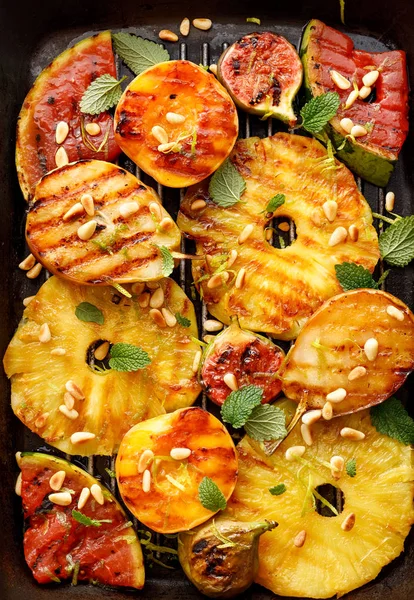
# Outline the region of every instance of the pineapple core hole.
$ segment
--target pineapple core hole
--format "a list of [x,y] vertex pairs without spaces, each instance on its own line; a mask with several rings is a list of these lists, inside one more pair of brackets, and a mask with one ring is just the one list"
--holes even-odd
[[282,216],[273,219],[268,223],[265,229],[265,237],[267,241],[271,246],[279,249],[283,249],[291,245],[296,237],[296,232],[295,223],[287,217]]
[[110,353],[110,349],[112,345],[111,343],[105,358],[101,359],[97,358],[95,355],[96,350],[106,342],[109,340],[99,339],[89,345],[86,354],[86,362],[90,367],[98,372],[101,370],[106,370],[110,369],[109,363]]
[[325,517],[332,517],[337,516],[336,514],[329,505],[331,505],[337,512],[339,515],[343,510],[345,498],[342,490],[330,484],[324,484],[315,488],[315,491],[320,497],[315,496],[316,508],[317,513]]

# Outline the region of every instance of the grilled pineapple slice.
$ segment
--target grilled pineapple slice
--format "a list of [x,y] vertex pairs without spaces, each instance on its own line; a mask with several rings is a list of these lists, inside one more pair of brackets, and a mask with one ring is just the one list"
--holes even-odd
[[[328,301],[309,319],[289,353],[279,372],[284,393],[297,402],[306,402],[306,408],[313,409],[322,408],[327,400],[327,395],[339,389],[346,390],[346,397],[337,403],[332,402],[334,415],[349,413],[380,403],[393,394],[405,381],[410,372],[414,369],[414,315],[402,301],[383,291],[368,289],[357,289],[336,296]],[[366,343],[367,353],[363,350]]]
[[[163,291],[164,305],[173,314],[179,312],[191,320],[191,325],[188,329],[178,325],[161,328],[150,315],[150,307],[142,308],[136,295],[129,299],[122,299],[109,287],[97,287],[77,286],[53,276],[41,288],[24,312],[23,318],[5,354],[4,367],[12,385],[12,408],[21,421],[50,444],[69,454],[111,454],[115,452],[123,436],[131,426],[143,420],[193,403],[199,392],[199,386],[192,365],[199,348],[189,337],[198,335],[193,305],[175,282],[167,278],[158,283]],[[90,367],[87,361],[99,341],[133,344],[148,352],[151,362],[146,368],[132,372],[108,371],[103,373]],[[104,323],[84,322],[75,317],[75,309],[81,302],[88,302],[102,311]],[[77,443],[72,442],[71,435],[78,432],[88,432],[95,435],[92,439]],[[39,333],[46,323],[51,334],[50,341],[39,342]],[[74,402],[65,395],[67,388],[75,398]],[[68,382],[74,382],[81,391],[77,392]]]
[[[334,269],[335,264],[349,261],[360,264],[372,271],[379,257],[377,234],[372,225],[372,213],[348,169],[327,156],[325,148],[316,140],[289,134],[279,133],[270,138],[238,140],[231,160],[246,182],[246,190],[238,203],[229,208],[221,208],[210,199],[206,182],[190,188],[182,203],[177,223],[184,233],[196,240],[198,253],[208,256],[193,263],[193,276],[207,303],[210,313],[222,322],[229,323],[231,314],[238,316],[242,328],[269,333],[279,339],[291,339],[297,336],[302,326],[322,302],[341,291]],[[279,193],[285,195],[285,203],[275,211],[275,216],[287,216],[296,223],[297,238],[293,244],[284,249],[273,248],[265,239],[264,228],[270,223],[266,208],[271,198]],[[346,232],[352,224],[358,232],[357,242],[348,233],[346,241],[332,245],[331,236]],[[337,202],[337,213],[332,222],[326,217],[323,206],[327,200]],[[195,200],[203,200],[208,204],[200,210],[200,203],[193,204]],[[234,263],[234,252],[230,255],[231,250],[238,252]],[[253,231],[245,230],[247,226],[253,226]],[[228,255],[231,265],[226,268]]]
[[[157,280],[163,277],[163,262],[160,245],[172,250],[179,249],[181,236],[179,229],[160,203],[159,199],[153,189],[145,185],[127,171],[115,165],[102,161],[91,160],[77,162],[49,173],[37,184],[34,200],[27,217],[26,238],[32,252],[45,267],[53,273],[79,283],[108,285],[114,282],[122,283]],[[80,202],[86,194],[93,198],[93,210],[85,213]],[[91,235],[81,233],[80,227],[85,227],[88,222],[92,225]],[[80,208],[71,217],[66,214],[76,205]]]
[[206,521],[218,511],[210,511],[202,505],[199,498],[199,486],[204,477],[210,477],[228,500],[234,489],[237,477],[237,460],[236,451],[231,437],[221,422],[211,414],[197,407],[180,409],[168,415],[162,415],[135,426],[126,434],[121,443],[116,463],[116,472],[119,489],[124,502],[133,514],[144,524],[157,532],[170,533],[188,530]]
[[[371,424],[369,410],[345,416],[329,422],[320,421],[313,426],[315,443],[306,449],[302,459],[288,461],[284,453],[290,447],[303,444],[299,425],[283,442],[272,457],[267,456],[246,436],[238,446],[239,476],[235,491],[228,505],[226,515],[244,521],[268,519],[278,521],[279,528],[261,536],[259,550],[259,570],[256,581],[279,595],[296,597],[329,598],[336,594],[340,596],[374,579],[383,567],[403,552],[404,541],[414,520],[413,502],[414,474],[412,463],[412,449],[376,431]],[[313,505],[312,490],[326,482],[341,489],[345,498],[344,511],[337,516],[326,517],[317,513]],[[320,463],[329,462],[333,455],[341,456],[346,461],[356,458],[356,476],[352,478],[343,472],[339,479],[333,479],[330,469]],[[366,438],[357,442],[340,437],[339,430],[345,426],[364,431]],[[283,482],[287,489],[282,495],[272,496],[268,489]],[[289,404],[289,417],[294,411],[294,403]],[[355,514],[355,526],[351,529],[353,518]],[[286,406],[286,399],[279,406]]]

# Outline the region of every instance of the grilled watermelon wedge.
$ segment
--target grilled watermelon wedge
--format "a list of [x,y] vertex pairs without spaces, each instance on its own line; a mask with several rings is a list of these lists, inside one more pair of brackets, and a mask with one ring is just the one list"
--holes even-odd
[[[354,44],[348,36],[326,25],[318,20],[311,20],[305,28],[301,43],[300,53],[304,68],[304,81],[309,96],[314,97],[328,91],[334,91],[339,93],[342,103],[336,117],[326,126],[325,133],[337,150],[337,157],[346,164],[355,173],[375,185],[383,186],[387,184],[408,132],[408,83],[406,65],[406,54],[402,51],[379,52],[373,53],[354,49]],[[374,94],[364,100],[359,97],[350,108],[344,109],[345,103],[355,83],[359,89],[363,86],[362,79],[370,70],[378,70],[380,74],[372,89]],[[367,135],[355,139],[345,138],[347,132],[341,127],[340,122],[345,117],[351,119],[355,125],[363,125],[368,131]],[[342,90],[335,85],[331,77],[333,69],[348,79],[351,85],[348,89]]]
[[[26,200],[31,200],[38,180],[49,171],[56,168],[55,156],[59,146],[56,142],[56,125],[63,120],[69,127],[69,132],[62,144],[70,162],[81,159],[94,158],[111,161],[115,160],[121,151],[115,141],[113,129],[113,117],[108,111],[94,116],[82,115],[79,108],[80,101],[85,91],[92,81],[104,74],[108,74],[117,77],[110,32],[106,31],[81,41],[61,54],[47,67],[39,75],[25,99],[18,118],[16,150],[16,165],[20,186]],[[100,125],[99,135],[90,136],[83,127],[92,122]]]
[[[87,472],[65,460],[46,454],[34,452],[17,453],[17,459],[21,472],[21,494],[25,520],[24,551],[26,561],[37,583],[46,584],[71,579],[74,585],[78,581],[91,581],[103,584],[141,589],[145,578],[142,552],[139,540],[123,509],[109,491]],[[53,502],[55,493],[70,495],[71,501],[66,506]],[[85,488],[90,491],[85,506],[78,507],[81,493]],[[101,491],[103,504],[95,500],[96,487]],[[53,482],[64,474],[62,487]],[[72,511],[79,513],[76,520]],[[57,478],[50,479],[58,473]]]

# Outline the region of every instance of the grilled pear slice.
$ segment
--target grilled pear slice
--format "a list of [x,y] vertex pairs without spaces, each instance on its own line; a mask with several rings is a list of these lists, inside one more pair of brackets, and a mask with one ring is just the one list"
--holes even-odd
[[[241,328],[268,333],[279,339],[294,339],[306,321],[324,301],[341,291],[335,272],[335,264],[352,261],[372,271],[379,258],[378,238],[372,223],[372,214],[368,204],[360,192],[350,171],[338,162],[328,156],[325,148],[316,140],[286,133],[279,133],[269,138],[252,138],[238,141],[230,160],[247,184],[239,202],[228,208],[221,207],[210,198],[207,183],[202,183],[189,189],[181,205],[178,221],[179,228],[188,236],[196,241],[197,253],[204,256],[193,263],[193,277],[212,315],[228,325],[231,315],[238,316]],[[268,226],[273,213],[267,213],[268,202],[278,194],[283,194],[286,200],[273,214],[277,217],[288,217],[296,224],[297,239],[291,245],[283,249],[273,247],[266,241],[264,229]],[[348,231],[353,224],[352,235]]]
[[322,409],[327,401],[331,401],[334,416],[354,412],[382,402],[392,395],[405,381],[410,372],[414,369],[414,315],[402,301],[384,291],[369,289],[356,289],[336,296],[327,301],[308,321],[287,356],[279,372],[284,393],[295,402],[302,403],[309,409]]
[[[4,365],[7,376],[11,379],[12,407],[16,415],[24,424],[50,444],[69,454],[88,455],[95,454],[110,455],[115,452],[124,434],[136,423],[171,410],[191,405],[201,390],[192,367],[199,348],[189,337],[198,335],[193,305],[178,285],[169,278],[163,279],[156,290],[158,302],[163,297],[163,308],[173,315],[178,312],[192,321],[190,327],[185,328],[178,324],[170,326],[158,318],[156,323],[151,316],[159,317],[161,308],[141,307],[143,295],[133,294],[131,299],[121,298],[112,287],[79,286],[52,276],[41,288],[24,312],[22,320],[5,354]],[[101,346],[104,341],[111,345],[121,343],[138,346],[148,353],[151,363],[140,370],[123,372],[112,369],[102,370],[106,365],[91,360],[95,348]],[[101,323],[80,320],[74,312],[81,303],[87,303],[102,312]],[[38,339],[45,325],[50,333],[50,341]],[[84,432],[93,434],[91,438],[82,440],[72,434]]]
[[[100,285],[157,280],[163,277],[163,259],[160,247],[164,246],[171,251],[179,249],[181,236],[178,227],[162,206],[154,190],[144,184],[126,170],[105,161],[89,160],[70,164],[45,176],[36,187],[34,200],[28,212],[26,228],[26,238],[32,253],[51,272],[77,283]],[[92,232],[83,232],[89,222]],[[83,209],[83,201],[89,212]]]

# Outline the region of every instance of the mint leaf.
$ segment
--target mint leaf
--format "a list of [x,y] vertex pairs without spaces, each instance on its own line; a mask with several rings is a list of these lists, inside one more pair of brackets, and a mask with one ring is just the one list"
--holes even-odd
[[93,322],[102,325],[104,324],[104,316],[101,310],[94,305],[88,302],[82,302],[76,307],[75,312],[76,317],[80,320],[86,322]]
[[182,313],[176,312],[175,315],[176,318],[179,325],[180,325],[187,328],[191,326],[191,321],[186,317],[181,314]]
[[379,236],[379,247],[382,258],[391,266],[403,267],[409,264],[414,258],[414,215],[397,219],[394,223]]
[[394,397],[392,397],[382,403],[371,408],[370,413],[372,424],[378,432],[397,440],[406,445],[414,444],[414,421],[407,412],[399,400]]
[[346,291],[361,288],[367,288],[378,289],[378,285],[373,278],[370,272],[361,265],[345,262],[344,263],[335,265],[336,276],[343,290]]
[[93,81],[87,88],[82,97],[80,104],[80,109],[82,113],[94,115],[100,114],[116,105],[120,100],[122,93],[121,83],[126,79],[126,76],[119,81],[110,75],[108,74],[104,74]]
[[277,440],[286,436],[287,432],[285,424],[285,414],[281,409],[267,404],[260,404],[254,408],[249,418],[245,424],[245,430],[247,435],[255,440],[262,441]]
[[268,213],[272,212],[272,213],[278,208],[284,204],[286,199],[285,195],[280,193],[276,195],[269,201],[269,202],[266,207],[266,212]]
[[112,519],[105,519],[99,520],[93,519],[85,515],[81,512],[74,509],[72,511],[72,517],[77,521],[83,525],[85,526],[89,526],[100,527],[102,523],[112,523]]
[[117,343],[112,346],[110,350],[110,355],[109,364],[110,368],[117,371],[128,372],[136,371],[144,368],[150,364],[151,360],[147,352],[141,348],[127,343]]
[[164,246],[159,247],[162,259],[162,274],[166,277],[167,277],[173,272],[174,268],[174,259],[171,253],[168,248]]
[[169,61],[170,57],[169,53],[160,45],[156,43],[128,33],[114,33],[112,38],[115,51],[119,56],[132,71],[136,75],[138,75],[148,68],[162,62]]
[[209,193],[213,201],[219,206],[225,208],[231,207],[239,201],[246,187],[246,183],[232,163],[228,158],[214,174],[211,179],[209,185]]
[[329,121],[335,116],[340,105],[340,98],[337,92],[328,92],[313,98],[301,109],[300,113],[302,117],[302,126],[305,130],[314,135],[320,133]]
[[204,477],[200,483],[198,490],[199,499],[203,507],[213,512],[217,512],[219,510],[223,510],[226,508],[227,504],[226,500],[223,494],[217,485],[212,479],[208,477]]
[[346,471],[348,475],[348,476],[352,478],[356,476],[356,460],[355,458],[351,458],[346,464]]
[[283,483],[281,483],[269,489],[269,492],[273,495],[277,496],[283,494],[286,490],[287,489],[285,484]]
[[250,385],[240,389],[240,390],[231,392],[221,407],[221,415],[224,422],[229,423],[235,428],[239,428],[245,425],[251,414],[254,407],[260,404],[263,396],[263,391],[259,386]]

